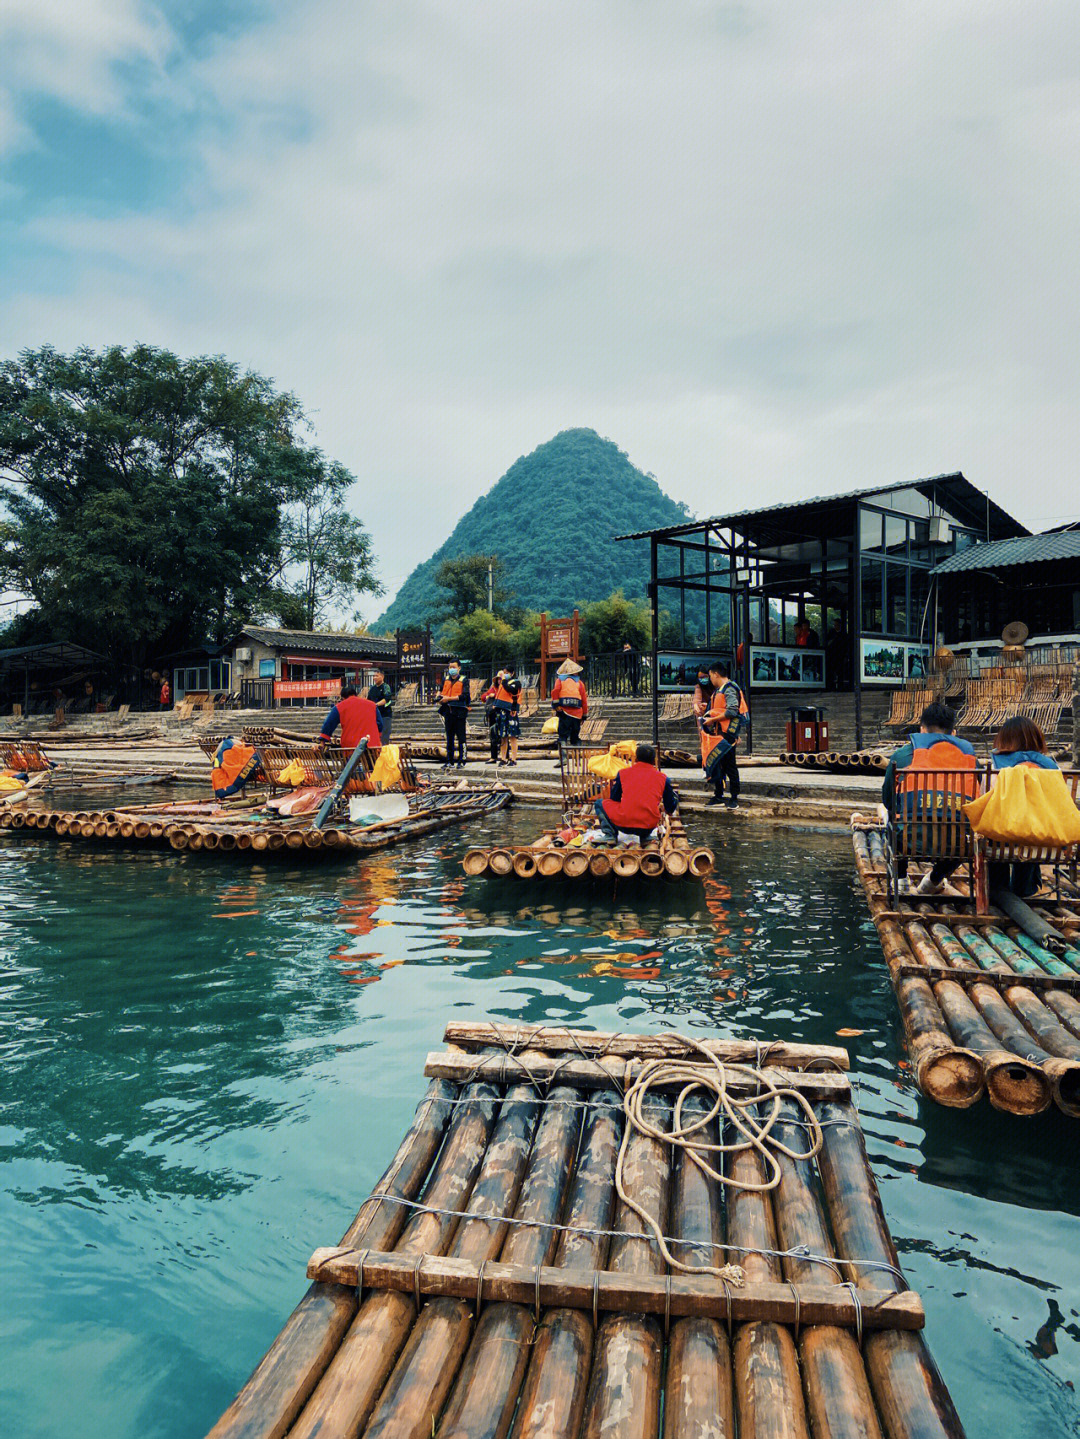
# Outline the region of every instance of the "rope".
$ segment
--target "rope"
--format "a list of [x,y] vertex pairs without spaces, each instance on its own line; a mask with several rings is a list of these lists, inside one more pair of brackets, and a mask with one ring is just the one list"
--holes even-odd
[[[640,1134],[679,1150],[705,1174],[722,1185],[747,1192],[766,1193],[776,1188],[781,1181],[780,1153],[797,1162],[813,1159],[822,1149],[823,1135],[813,1109],[797,1089],[779,1086],[767,1070],[740,1064],[726,1064],[696,1039],[679,1034],[675,1038],[700,1055],[702,1059],[662,1058],[647,1062],[625,1092],[623,1104],[626,1122],[615,1169],[615,1187],[619,1198],[653,1234],[664,1259],[671,1268],[686,1273],[710,1274],[740,1286],[746,1277],[740,1265],[693,1265],[675,1258],[658,1222],[630,1193],[625,1182],[626,1157],[633,1135]],[[773,1133],[785,1100],[795,1103],[803,1113],[811,1141],[804,1153],[793,1150]],[[767,1177],[761,1182],[739,1180],[714,1167],[706,1156],[746,1152],[755,1151],[765,1168]],[[662,1128],[645,1116],[652,1088],[682,1084],[671,1113],[671,1128]],[[728,1123],[742,1138],[731,1143],[710,1142],[702,1132],[720,1115],[722,1135]],[[766,1092],[739,1098],[728,1092],[729,1081],[737,1077],[750,1077]],[[682,1113],[689,1097],[703,1093],[713,1099],[706,1112],[684,1122]],[[753,1111],[767,1103],[771,1108],[763,1118]],[[667,1113],[667,1106],[653,1102],[653,1112]]]

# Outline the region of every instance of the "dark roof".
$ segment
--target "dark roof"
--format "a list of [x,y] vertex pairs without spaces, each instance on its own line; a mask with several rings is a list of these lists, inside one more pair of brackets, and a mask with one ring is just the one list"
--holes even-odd
[[700,531],[706,527],[743,529],[747,521],[755,521],[754,528],[769,527],[767,521],[786,520],[789,526],[811,526],[814,521],[826,523],[828,513],[837,507],[852,504],[859,500],[913,488],[939,504],[958,520],[984,531],[989,520],[990,534],[996,538],[1005,535],[1027,535],[1027,529],[968,481],[961,472],[883,485],[876,485],[832,496],[820,496],[778,505],[689,521],[679,525],[618,536],[622,541],[654,536],[661,539]]
[[[397,640],[371,636],[329,632],[316,632],[245,625],[236,638],[244,636],[272,648],[294,650],[298,655],[354,656],[360,659],[397,658]],[[447,653],[432,645],[432,659],[448,658]]]
[[12,665],[20,669],[46,668],[63,665],[94,663],[108,663],[107,657],[80,645],[64,641],[16,647],[0,650],[0,666]]
[[1080,559],[1080,530],[1057,530],[1023,537],[1007,539],[972,546],[945,559],[931,573],[936,576],[974,570],[985,570],[1059,560]]

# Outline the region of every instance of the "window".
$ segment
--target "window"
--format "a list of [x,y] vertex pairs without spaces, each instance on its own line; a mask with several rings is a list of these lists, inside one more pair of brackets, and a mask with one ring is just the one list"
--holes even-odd
[[861,627],[863,633],[884,634],[883,619],[883,565],[879,560],[864,558],[861,565],[861,604],[862,608]]
[[888,556],[906,561],[907,555],[907,520],[901,516],[885,515],[884,520],[884,549]]
[[906,565],[888,564],[885,567],[886,591],[886,632],[893,635],[908,635],[908,569]]
[[883,516],[875,511],[860,509],[860,549],[865,552],[870,551],[880,551],[882,547],[883,523]]

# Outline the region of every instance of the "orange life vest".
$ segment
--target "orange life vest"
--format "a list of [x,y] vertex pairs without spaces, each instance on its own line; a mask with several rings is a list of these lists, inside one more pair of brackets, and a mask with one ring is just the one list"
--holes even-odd
[[455,682],[448,678],[444,678],[441,690],[441,699],[445,701],[459,700],[463,692],[464,680],[460,677]]
[[584,717],[587,711],[587,697],[584,684],[574,677],[568,676],[558,678],[552,692],[552,701],[557,709],[573,718]]
[[956,771],[972,772],[963,775],[949,774],[942,777],[940,783],[934,783],[927,773],[902,786],[906,794],[925,795],[932,793],[970,800],[978,795],[978,781],[974,772],[978,766],[978,760],[970,743],[955,736],[942,733],[924,734],[920,733],[909,736],[913,751],[912,762],[900,773]]
[[222,752],[220,765],[214,767],[212,771],[211,784],[215,792],[228,789],[243,773],[245,769],[252,761],[256,753],[253,747],[240,744],[233,744]]
[[[733,680],[727,680],[721,687],[713,692],[709,709],[704,721],[705,725],[717,724],[716,733],[704,727],[701,733],[701,751],[703,766],[712,752],[724,739],[733,745],[738,743],[740,722],[750,714],[744,691]],[[739,695],[737,711],[729,713],[725,690],[733,685]],[[734,734],[730,734],[733,724],[737,727]]]
[[[520,684],[517,692],[511,692],[506,686],[506,680],[500,680],[498,684],[498,689],[495,698],[497,703],[506,704],[517,708],[519,702]],[[519,683],[514,679],[513,683]]]

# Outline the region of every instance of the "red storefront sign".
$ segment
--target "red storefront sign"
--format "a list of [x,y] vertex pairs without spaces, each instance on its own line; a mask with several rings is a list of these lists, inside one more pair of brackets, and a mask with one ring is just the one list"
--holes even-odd
[[286,699],[306,697],[339,697],[342,683],[342,677],[328,679],[296,681],[275,681],[274,688],[275,699]]

